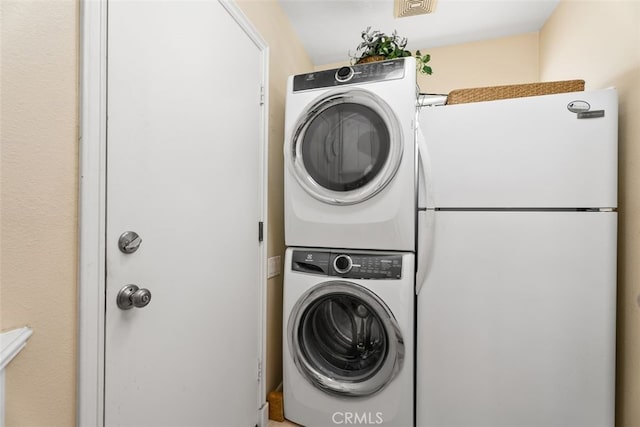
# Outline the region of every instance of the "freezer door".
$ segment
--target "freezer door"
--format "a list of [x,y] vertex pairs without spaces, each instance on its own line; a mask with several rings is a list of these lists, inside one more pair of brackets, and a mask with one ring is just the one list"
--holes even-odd
[[[420,155],[429,163],[428,177],[431,193],[426,201],[421,195],[421,206],[447,208],[610,208],[617,207],[617,94],[614,88],[596,91],[581,92],[426,108],[420,110],[419,123],[425,139],[427,152]],[[574,107],[590,107],[589,113],[581,115],[569,109],[570,104]]]
[[447,212],[437,211],[433,223],[433,251],[428,262],[426,279],[418,295],[417,315],[416,418],[418,427],[614,427],[614,376],[616,277],[616,212]]

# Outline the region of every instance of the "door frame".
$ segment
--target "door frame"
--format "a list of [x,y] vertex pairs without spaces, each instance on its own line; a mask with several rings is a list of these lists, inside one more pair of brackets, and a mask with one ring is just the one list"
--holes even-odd
[[[107,102],[107,22],[108,0],[80,0],[80,72],[79,145],[78,258],[78,308],[77,419],[77,426],[104,427],[104,383],[106,261],[106,194]],[[261,218],[263,224],[267,224],[268,125],[269,49],[266,42],[233,0],[218,0],[258,48],[262,55],[263,67],[262,73],[260,158]],[[265,226],[260,248],[259,280],[261,308],[259,315],[260,352],[257,356],[261,375],[256,410],[261,412],[260,420],[266,425],[266,394],[264,376],[266,345],[266,319],[267,227]]]

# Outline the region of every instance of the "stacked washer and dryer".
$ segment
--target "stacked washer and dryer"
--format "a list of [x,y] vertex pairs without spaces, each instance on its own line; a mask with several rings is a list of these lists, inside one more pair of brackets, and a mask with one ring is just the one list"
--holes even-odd
[[494,427],[614,426],[615,388],[618,102],[615,88],[416,109],[415,62],[413,57],[293,76],[289,79],[285,125],[285,256],[283,328],[284,409],[286,418],[308,427],[351,425]]
[[414,422],[414,325],[416,213],[416,66],[412,57],[292,76],[288,79],[285,127],[285,242],[288,247],[285,257],[283,316],[283,366],[284,410],[287,419],[305,426],[372,425],[412,426]]

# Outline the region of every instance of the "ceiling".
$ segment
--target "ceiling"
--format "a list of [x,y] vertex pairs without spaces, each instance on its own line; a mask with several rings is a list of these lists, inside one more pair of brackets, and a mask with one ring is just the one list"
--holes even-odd
[[360,32],[369,27],[389,34],[395,29],[400,36],[408,38],[407,50],[423,49],[496,38],[537,31],[542,27],[560,0],[438,0],[434,14],[394,18],[394,0],[279,0],[301,41],[316,66],[349,60],[349,53],[353,54],[360,41]]

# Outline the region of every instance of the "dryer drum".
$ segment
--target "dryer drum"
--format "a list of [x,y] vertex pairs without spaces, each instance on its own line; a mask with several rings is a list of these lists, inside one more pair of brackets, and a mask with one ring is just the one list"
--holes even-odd
[[294,308],[288,325],[291,342],[292,357],[302,375],[315,386],[330,394],[358,396],[371,395],[383,389],[395,376],[401,368],[404,357],[404,344],[397,323],[388,308],[377,296],[367,289],[354,283],[339,281],[329,281],[316,286],[302,296]]

